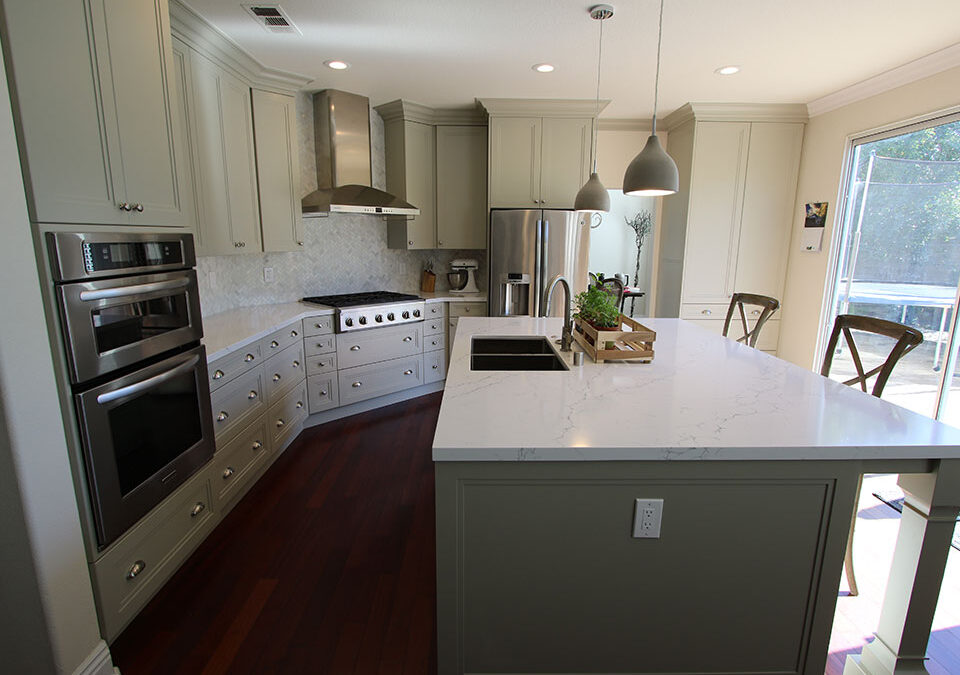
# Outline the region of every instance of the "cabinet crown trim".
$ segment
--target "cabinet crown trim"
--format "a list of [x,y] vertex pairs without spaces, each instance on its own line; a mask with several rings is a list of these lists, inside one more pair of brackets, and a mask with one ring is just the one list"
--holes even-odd
[[402,99],[398,99],[373,108],[385,122],[397,120],[411,121],[436,126],[487,126],[486,113],[478,106],[471,108],[434,108],[418,103]]
[[664,118],[661,125],[668,131],[692,120],[701,121],[773,122],[791,122],[806,123],[809,119],[806,104],[758,104],[736,103],[687,103]]
[[[598,112],[596,100],[592,99],[522,99],[500,98],[477,98],[477,103],[483,107],[490,116],[564,117],[578,118],[589,117],[594,117]],[[610,99],[601,99],[599,103],[599,111],[603,111],[610,102]]]

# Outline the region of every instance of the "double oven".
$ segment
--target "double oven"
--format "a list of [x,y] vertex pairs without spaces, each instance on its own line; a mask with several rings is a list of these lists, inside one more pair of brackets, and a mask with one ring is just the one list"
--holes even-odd
[[205,350],[200,343],[202,328],[192,234],[110,234],[48,233],[47,239],[69,371],[72,397],[79,426],[85,475],[100,549],[111,543],[213,457],[214,443]]

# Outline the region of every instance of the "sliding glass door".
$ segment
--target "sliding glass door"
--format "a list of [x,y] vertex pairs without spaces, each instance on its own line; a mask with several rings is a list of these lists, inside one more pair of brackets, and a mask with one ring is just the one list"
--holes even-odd
[[[832,312],[822,327],[823,336],[828,335],[837,313],[868,315],[910,325],[924,332],[924,343],[900,361],[884,391],[883,398],[923,414],[960,426],[960,382],[954,385],[957,357],[956,320],[960,269],[960,115],[857,140],[853,146],[841,220],[841,246],[834,277]],[[855,335],[866,369],[883,361],[893,343],[885,338]],[[855,375],[854,365],[842,341],[830,377],[843,380]]]

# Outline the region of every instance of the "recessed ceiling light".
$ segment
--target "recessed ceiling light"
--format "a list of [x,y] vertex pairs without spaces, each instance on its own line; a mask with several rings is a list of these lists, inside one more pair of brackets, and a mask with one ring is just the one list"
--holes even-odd
[[325,65],[330,68],[336,70],[344,70],[349,68],[350,66],[348,63],[340,60],[329,60],[324,62],[324,66]]
[[715,73],[722,75],[730,75],[738,73],[740,71],[740,67],[735,65],[728,65],[715,70]]
[[540,63],[532,66],[532,69],[538,72],[543,73],[547,73],[552,72],[556,69],[554,66],[548,63]]

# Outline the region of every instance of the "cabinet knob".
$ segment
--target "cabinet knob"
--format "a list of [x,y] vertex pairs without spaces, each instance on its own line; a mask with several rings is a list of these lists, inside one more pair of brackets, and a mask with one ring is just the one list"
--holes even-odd
[[403,374],[405,375],[409,375],[413,374],[413,371],[409,369],[406,369]]
[[259,440],[255,441],[254,441],[251,447],[253,451],[258,451],[262,449],[263,445]]
[[711,315],[712,313],[712,311],[708,309],[705,309],[701,311],[702,316],[703,315]]
[[438,246],[443,246],[443,242],[438,240]]
[[298,336],[298,332],[295,330],[291,330],[290,336],[292,337],[296,337]]
[[301,364],[300,363],[298,360],[294,360],[292,365],[293,365],[294,368],[299,368]]
[[206,509],[204,502],[197,502],[191,510],[191,517],[196,517]]
[[438,365],[437,364],[433,364],[435,365],[432,365],[432,369],[438,369]]
[[126,580],[132,580],[145,570],[146,566],[145,561],[141,560],[137,560],[129,569],[126,575]]
[[145,210],[143,204],[138,203],[134,205],[133,204],[132,209],[135,211],[141,213]]
[[414,241],[413,240],[409,240],[408,243],[408,245],[412,246],[414,243]]
[[435,346],[439,343],[435,340],[434,340],[430,343],[434,346]]
[[295,408],[301,409],[303,408],[303,404],[302,401],[297,401]]
[[359,345],[355,345],[350,347],[350,351],[358,351],[360,350],[360,346]]
[[761,312],[761,310],[756,309],[751,312],[752,315],[759,315]]
[[234,475],[235,471],[233,467],[228,466],[222,473],[222,479],[226,480],[230,479]]
[[412,341],[412,337],[410,336],[406,336],[401,340],[404,342],[408,342]]
[[221,411],[217,416],[217,421],[220,422],[225,421],[229,416],[227,412],[225,411]]
[[281,418],[276,421],[276,427],[279,428],[283,427],[285,425],[285,421]]
[[323,329],[326,327],[324,323],[320,322],[315,322],[315,328],[319,329]]
[[248,394],[248,399],[252,400],[257,398],[258,394],[255,390],[251,390]]
[[275,340],[270,343],[270,347],[273,348],[277,348],[279,345],[279,343]]
[[119,209],[123,211],[128,212],[131,210],[131,206],[129,203],[123,202],[118,205]]
[[220,379],[224,376],[224,372],[221,370],[217,369],[214,373],[212,377],[216,380]]
[[362,384],[360,381],[357,381],[352,383],[352,387],[355,388],[359,388],[363,385]]
[[248,353],[243,360],[248,363],[254,360],[255,358],[253,354]]
[[276,373],[275,373],[272,379],[275,382],[277,382],[281,380],[282,379],[280,374]]
[[319,394],[320,394],[321,397],[326,397],[328,393],[327,390],[320,390]]
[[242,247],[245,247],[245,242],[241,241],[240,243],[239,241],[239,245],[242,249]]
[[304,245],[302,241],[297,241],[297,245],[302,247]]

